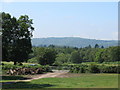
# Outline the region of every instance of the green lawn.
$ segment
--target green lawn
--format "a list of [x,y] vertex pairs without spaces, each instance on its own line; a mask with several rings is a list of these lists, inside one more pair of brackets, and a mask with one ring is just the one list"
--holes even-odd
[[118,75],[116,74],[80,74],[80,76],[75,77],[59,78],[46,78],[30,81],[32,82],[21,82],[9,84],[3,84],[3,89],[7,89],[11,88],[24,89],[31,88],[29,89],[35,88],[33,89],[42,88],[117,88],[118,86]]

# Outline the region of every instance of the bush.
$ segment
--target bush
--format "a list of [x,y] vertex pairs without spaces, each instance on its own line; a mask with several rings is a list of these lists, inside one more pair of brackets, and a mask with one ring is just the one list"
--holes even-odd
[[103,65],[91,64],[90,65],[86,64],[87,65],[83,64],[78,64],[80,65],[72,65],[70,69],[70,72],[73,73],[120,73],[120,66],[112,66],[108,65],[110,66],[106,65]]
[[120,71],[120,66],[104,66],[100,67],[101,69],[100,68],[101,71],[99,72],[104,73],[120,73],[119,69]]
[[37,59],[35,58],[37,57],[35,57],[30,59],[26,62],[31,63],[38,63]]
[[100,69],[98,65],[92,64],[90,65],[89,66],[89,72],[92,73],[100,73]]
[[25,65],[21,65],[23,66],[9,64],[4,64],[6,65],[2,65],[2,71],[5,71],[7,74],[7,71],[11,70],[24,69],[26,68],[32,71],[33,70],[41,69],[43,71],[40,71],[40,73],[47,72],[52,72],[52,68],[51,70],[50,66],[46,65],[46,66],[37,65],[35,66]]
[[4,70],[13,69],[21,67],[21,66],[9,64],[4,64],[6,65],[2,65],[2,70]]
[[79,64],[81,65],[75,65],[71,66],[70,72],[73,73],[86,73],[87,69],[87,67],[89,66],[85,65]]

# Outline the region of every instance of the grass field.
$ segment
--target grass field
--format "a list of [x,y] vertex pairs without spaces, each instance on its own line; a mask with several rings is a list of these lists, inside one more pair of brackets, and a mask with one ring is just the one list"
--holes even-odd
[[79,76],[75,77],[59,78],[58,77],[54,78],[46,78],[35,80],[28,82],[20,82],[9,84],[3,84],[3,89],[15,88],[20,89],[25,89],[29,88],[31,89],[35,88],[33,89],[42,88],[117,88],[118,86],[118,75],[116,74],[80,74]]
[[[109,74],[111,73],[107,74],[89,74],[85,73],[87,74],[80,74],[76,76],[68,77],[63,77],[48,78],[44,78],[36,80],[33,80],[29,82],[21,82],[6,84],[4,84],[6,82],[12,82],[16,80],[20,80],[23,79],[28,78],[28,77],[24,75],[22,76],[4,76],[3,74],[2,79],[0,82],[4,82],[3,84],[2,87],[4,89],[31,89],[48,88],[118,88],[118,74]],[[2,62],[7,65],[9,64],[13,64],[13,62]],[[30,63],[22,63],[25,65],[32,64]],[[69,76],[71,74],[67,75]]]

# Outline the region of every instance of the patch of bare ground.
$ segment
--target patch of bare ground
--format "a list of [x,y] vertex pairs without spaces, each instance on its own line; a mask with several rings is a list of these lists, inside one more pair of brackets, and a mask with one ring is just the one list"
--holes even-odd
[[[28,78],[29,79],[20,80],[16,80],[11,82],[10,83],[21,82],[21,81],[25,81],[25,82],[34,80],[44,78],[54,77],[65,76],[65,74],[69,72],[68,70],[53,70],[53,72],[51,73],[38,74],[34,75],[26,75],[22,76]],[[10,84],[8,83],[10,82],[5,82],[4,84]]]
[[53,72],[51,73],[38,74],[34,75],[26,75],[22,76],[28,78],[26,79],[21,80],[17,80],[10,82],[5,82],[2,84],[7,84],[19,82],[26,82],[38,79],[45,78],[49,78],[54,77],[63,78],[74,77],[78,77],[82,75],[82,76],[85,74],[79,74],[71,73],[70,74],[68,70],[53,70]]

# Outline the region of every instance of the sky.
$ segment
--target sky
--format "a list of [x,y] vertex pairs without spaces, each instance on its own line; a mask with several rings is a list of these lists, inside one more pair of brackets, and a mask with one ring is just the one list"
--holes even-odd
[[118,38],[118,3],[116,2],[5,2],[1,4],[3,5],[2,6],[1,10],[4,12],[9,13],[13,16],[17,17],[17,18],[21,15],[27,15],[32,19],[34,24],[33,25],[35,29],[35,30],[33,33],[33,38],[53,37],[77,37],[93,39],[106,40],[117,40]]

